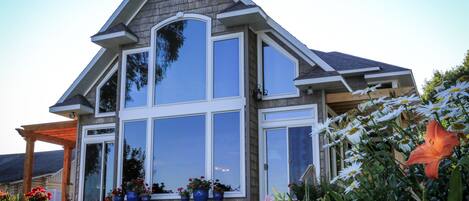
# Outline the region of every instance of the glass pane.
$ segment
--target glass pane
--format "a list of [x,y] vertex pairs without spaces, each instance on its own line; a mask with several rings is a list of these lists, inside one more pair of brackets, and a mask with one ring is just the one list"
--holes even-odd
[[289,119],[308,118],[312,118],[313,116],[313,110],[311,109],[300,109],[298,110],[281,111],[275,112],[268,112],[264,114],[264,119],[267,120],[271,121],[274,120]]
[[263,42],[263,79],[264,83],[263,84],[265,92],[270,96],[278,95],[295,94],[297,90],[293,82],[296,77],[295,73],[296,67],[294,61],[287,57],[278,50],[271,46]]
[[206,48],[207,44],[206,37],[206,23],[198,20],[184,20],[169,24],[157,31],[156,46],[156,50],[155,89],[155,99],[157,104],[161,104],[199,100],[204,100],[206,97],[205,91],[206,77]]
[[115,112],[116,110],[117,89],[117,81],[118,77],[117,70],[109,79],[105,84],[101,86],[99,93],[99,98],[100,96],[99,103],[99,112],[102,113],[111,112]]
[[127,55],[126,62],[126,80],[125,103],[125,107],[132,107],[145,106],[147,103],[147,93],[148,71],[148,52],[143,52],[141,53],[131,54]]
[[300,177],[304,174],[308,166],[313,164],[312,145],[312,139],[309,134],[311,133],[311,126],[305,127],[297,127],[288,129],[289,135],[289,159],[290,183],[297,183],[300,181]]
[[288,186],[289,182],[288,175],[287,142],[286,129],[272,129],[266,130],[266,138],[267,160],[268,167],[267,176],[267,193],[272,196],[274,188],[278,192],[288,192]]
[[[205,115],[194,116],[163,119],[158,119],[154,121],[154,139],[153,162],[153,189],[154,193],[160,193],[177,192],[177,188],[182,187],[186,187],[189,178],[205,176]],[[161,183],[164,183],[165,187],[163,189]]]
[[145,162],[146,148],[146,121],[137,121],[133,122],[124,122],[124,147],[123,176],[123,183],[139,178],[143,179],[145,175],[144,166]]
[[102,154],[102,144],[86,144],[86,149],[84,179],[83,196],[83,200],[92,201],[100,201],[101,181],[101,176]]
[[91,136],[94,135],[99,135],[114,134],[115,132],[115,128],[107,128],[105,129],[99,129],[91,130],[87,130],[87,135]]
[[240,151],[240,112],[232,112],[230,113],[222,113],[214,115],[214,126],[213,130],[214,134],[214,151],[213,149],[214,157],[214,179],[219,179],[221,183],[231,186],[234,191],[239,191],[241,186],[240,181],[240,162],[241,158]]
[[227,40],[218,41],[214,42],[213,52],[214,62],[213,60],[214,76],[214,97],[217,98],[235,96],[239,96],[239,39],[231,39]]
[[113,187],[114,171],[114,143],[106,143],[105,146],[105,152],[104,159],[105,157],[104,170],[105,170],[103,174],[104,181],[103,182],[103,200],[107,193],[111,192]]

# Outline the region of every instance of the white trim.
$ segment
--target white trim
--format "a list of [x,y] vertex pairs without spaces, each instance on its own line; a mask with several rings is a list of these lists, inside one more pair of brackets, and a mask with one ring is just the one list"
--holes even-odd
[[[121,75],[120,90],[120,96],[119,98],[120,106],[115,107],[118,108],[122,111],[123,110],[125,110],[137,108],[142,108],[146,106],[142,106],[136,107],[125,108],[126,84],[126,71],[127,65],[126,67],[127,61],[127,55],[148,52],[149,56],[148,61],[148,70],[147,74],[150,78],[151,77],[149,73],[152,64],[150,63],[151,61],[150,47],[146,47],[145,48],[141,48],[126,50],[122,51]],[[150,82],[149,84],[150,80],[149,78],[147,81],[147,96],[150,90],[149,87],[151,83]],[[147,101],[147,107],[149,104],[147,99]]]
[[380,67],[370,67],[366,68],[355,69],[347,70],[342,70],[336,71],[340,74],[347,74],[360,73],[364,72],[377,71],[381,69]]
[[310,65],[313,67],[317,64],[313,61],[299,50],[290,42],[285,39],[276,32],[271,29],[268,30],[264,30],[260,32],[269,32],[275,36],[277,38],[289,48],[292,50],[305,61]]
[[108,29],[113,22],[114,22],[117,17],[127,5],[130,1],[131,0],[123,0],[122,2],[105,23],[103,26],[102,28],[101,26],[100,32],[102,32]]
[[381,84],[386,83],[390,83],[392,84],[392,88],[397,88],[399,87],[398,80],[394,80],[396,79],[392,80],[386,80],[374,81],[368,82],[368,84],[373,85]]
[[[264,78],[263,67],[263,53],[262,42],[263,42],[274,48],[282,54],[293,62],[295,66],[294,68],[295,72],[294,71],[295,78],[299,76],[299,62],[297,58],[292,55],[286,50],[283,48],[267,35],[264,33],[259,33],[257,36],[257,56],[258,64],[257,62],[258,80],[258,86],[260,86],[262,91],[263,90],[264,90],[263,82]],[[298,88],[296,88],[294,93],[285,94],[271,95],[263,96],[262,99],[265,100],[269,100],[285,98],[298,97],[300,96],[300,92]],[[294,83],[292,79],[292,84],[295,84]]]
[[296,86],[306,85],[315,84],[325,83],[334,82],[340,82],[342,79],[343,78],[339,75],[335,76],[331,76],[315,78],[311,78],[305,79],[295,80],[294,82]]
[[353,90],[348,84],[343,77],[341,77],[341,81],[347,89],[349,92],[353,92]]
[[[79,177],[78,196],[78,200],[83,200],[84,184],[84,178],[85,166],[82,164],[85,164],[86,152],[86,145],[91,144],[104,144],[108,142],[113,142],[116,149],[115,137],[115,133],[111,134],[100,135],[92,136],[88,136],[87,133],[88,130],[93,130],[111,128],[115,127],[115,123],[110,123],[108,124],[87,125],[82,127],[81,133],[82,139],[81,137],[80,154]],[[101,174],[101,185],[102,187],[103,178],[102,171]],[[102,161],[101,170],[103,170],[103,165],[104,161]],[[103,152],[101,157],[105,157]],[[100,195],[102,192],[100,190]]]
[[88,73],[94,66],[96,63],[106,51],[106,49],[105,48],[101,48],[86,67],[79,75],[76,79],[72,84],[60,98],[57,103],[61,103],[65,100],[81,81]]
[[83,95],[85,96],[89,95],[88,94],[91,90],[96,84],[99,80],[104,74],[111,66],[115,61],[117,65],[118,64],[118,60],[116,60],[118,56],[117,54],[116,54],[107,65],[100,74],[92,83],[88,88]]
[[[101,113],[99,112],[100,104],[100,90],[103,85],[117,72],[118,67],[118,63],[116,63],[108,73],[98,85],[96,88],[95,103],[95,117],[104,117],[115,116],[116,112],[111,112]],[[116,88],[116,104],[117,104],[117,90]],[[116,105],[116,111],[118,107],[117,105]],[[119,83],[115,83],[117,84],[118,87],[119,85]]]
[[[259,125],[258,138],[259,136],[259,190],[260,200],[264,200],[266,193],[267,171],[263,168],[266,163],[266,157],[265,159],[266,149],[265,130],[275,128],[286,128],[288,133],[288,128],[294,127],[305,126],[313,126],[317,125],[318,121],[318,108],[317,104],[311,104],[309,105],[304,105],[284,107],[273,108],[263,109],[259,109],[258,119]],[[313,109],[313,116],[309,118],[291,120],[279,121],[268,121],[264,120],[264,113],[268,112],[287,111],[301,109],[306,109],[309,108]],[[320,153],[319,135],[312,136],[312,148],[313,162],[315,167],[316,175],[319,180],[320,176]]]
[[138,40],[138,39],[135,35],[130,33],[131,32],[124,31],[121,31],[117,32],[106,34],[94,36],[91,39],[92,42],[97,43],[101,42],[102,41],[116,38],[121,37],[126,37],[134,42],[137,42]]
[[267,15],[258,7],[251,7],[253,8],[248,8],[240,10],[238,10],[227,12],[221,13],[216,15],[217,19],[221,19],[226,18],[237,16],[246,15],[255,13],[259,13],[265,20],[267,17]]
[[49,108],[49,112],[53,113],[57,113],[75,111],[80,111],[84,113],[82,114],[90,114],[94,112],[94,109],[90,107],[84,105],[78,104],[73,104],[75,105],[57,106],[51,107]]
[[369,74],[365,74],[364,78],[367,79],[376,78],[389,77],[394,76],[407,75],[411,75],[411,71],[410,70],[407,70],[403,71],[391,72],[385,73]]

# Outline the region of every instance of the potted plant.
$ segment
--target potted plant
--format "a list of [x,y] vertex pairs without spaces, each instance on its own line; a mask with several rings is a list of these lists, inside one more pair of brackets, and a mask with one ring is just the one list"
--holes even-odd
[[111,192],[112,201],[124,201],[124,198],[125,194],[123,190],[121,189],[123,188],[114,188]]
[[139,194],[144,191],[145,187],[145,184],[143,179],[139,178],[137,179],[132,179],[131,181],[127,182],[126,193],[126,200],[129,201],[138,201],[139,199]]
[[187,187],[193,194],[194,201],[207,201],[209,193],[208,195],[209,190],[211,187],[211,183],[208,179],[207,181],[204,176],[199,177],[201,178],[193,178],[189,179],[189,183]]
[[29,192],[25,194],[25,200],[30,201],[48,201],[52,199],[52,197],[51,193],[46,191],[44,187],[39,186],[34,188]]
[[20,201],[19,195],[14,196],[7,192],[2,192],[0,189],[0,201]]
[[147,183],[146,185],[145,183],[145,186],[143,190],[143,191],[140,192],[140,201],[150,201],[151,199],[152,190]]
[[213,200],[216,201],[222,201],[224,198],[224,192],[228,192],[233,190],[232,189],[230,185],[226,185],[221,183],[220,182],[217,178],[213,184]]
[[190,199],[190,192],[187,190],[181,187],[177,189],[181,198],[181,201],[189,201]]

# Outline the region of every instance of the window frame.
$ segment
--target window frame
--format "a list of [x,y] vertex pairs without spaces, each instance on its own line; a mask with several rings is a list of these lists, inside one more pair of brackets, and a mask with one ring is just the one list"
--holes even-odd
[[[318,124],[318,104],[310,104],[308,105],[304,105],[281,107],[272,108],[264,109],[259,109],[258,114],[258,123],[259,121],[258,130],[258,136],[259,142],[258,146],[259,160],[259,190],[260,200],[264,200],[267,190],[267,172],[263,166],[267,163],[266,152],[266,140],[265,136],[266,130],[271,129],[278,129],[283,128],[287,129],[287,140],[288,138],[288,129],[292,127],[296,127],[311,126],[312,128]],[[313,116],[310,118],[295,119],[275,120],[271,121],[267,120],[264,120],[264,114],[270,112],[276,112],[285,111],[296,110],[299,109],[313,109]],[[319,135],[312,136],[312,147],[313,163],[315,167],[316,174],[316,178],[320,179],[320,142]],[[287,141],[287,148],[288,146],[288,139]]]
[[[86,152],[86,145],[91,144],[102,144],[110,142],[114,143],[114,147],[117,148],[117,144],[115,141],[115,132],[111,134],[95,135],[90,136],[87,133],[88,130],[96,130],[110,128],[116,128],[116,123],[109,123],[107,124],[103,124],[89,125],[83,126],[81,131],[82,135],[80,149],[80,160],[79,181],[78,200],[83,200],[83,196],[84,190],[83,186],[84,184],[84,177],[85,169],[83,165],[86,161],[85,162]],[[101,164],[101,182],[100,186],[104,185],[103,184],[103,177],[102,173],[103,171],[103,167]],[[103,159],[104,153],[101,160],[104,161]],[[114,186],[114,184],[111,185]]]
[[[299,60],[294,56],[282,47],[280,45],[264,32],[259,32],[261,33],[257,33],[257,62],[258,68],[257,66],[258,74],[258,85],[261,91],[264,91],[264,76],[263,55],[263,51],[262,44],[263,42],[274,48],[289,59],[295,64],[294,71],[295,78],[299,76]],[[300,91],[294,84],[294,80],[292,80],[292,85],[296,88],[295,92],[290,94],[270,95],[265,95],[262,92],[262,100],[272,100],[286,98],[300,97]]]
[[[117,111],[119,108],[117,103],[118,97],[118,90],[120,89],[116,89],[116,105],[115,107],[116,111],[112,112],[107,112],[103,113],[99,112],[100,104],[100,91],[102,87],[113,75],[113,74],[117,72],[118,68],[118,62],[112,66],[111,69],[103,79],[98,85],[96,89],[95,109],[95,116],[96,118],[103,117],[108,117],[115,116]],[[117,88],[119,88],[119,81],[117,81]]]
[[[212,25],[210,17],[197,14],[185,14],[180,12],[174,16],[160,22],[151,29],[151,46],[142,48],[127,50],[123,51],[122,62],[121,83],[120,104],[118,116],[119,118],[119,137],[118,146],[117,185],[121,185],[122,181],[123,159],[123,134],[124,123],[134,121],[146,121],[146,148],[145,173],[145,181],[148,183],[152,182],[153,175],[153,140],[154,120],[159,119],[190,116],[205,114],[205,138],[206,178],[212,178],[213,164],[213,114],[238,111],[240,114],[240,137],[242,141],[240,143],[241,148],[240,153],[241,176],[240,180],[241,188],[239,192],[227,192],[225,197],[232,198],[246,197],[246,169],[245,160],[246,156],[245,149],[245,119],[246,93],[244,87],[244,69],[245,65],[244,56],[244,38],[245,32],[239,32],[225,35],[213,36],[211,31]],[[181,102],[165,104],[155,104],[154,96],[155,82],[154,84],[155,62],[155,39],[156,31],[160,28],[171,23],[189,19],[206,21],[207,35],[206,78],[206,99],[197,101]],[[213,44],[215,40],[238,38],[240,43],[239,84],[240,96],[233,97],[213,98]],[[129,54],[145,52],[146,50],[149,54],[147,104],[141,107],[137,107],[125,108],[125,84],[126,56]],[[153,194],[151,199],[179,199],[177,193],[171,194]]]
[[126,85],[127,75],[126,77],[127,67],[127,57],[128,55],[141,53],[148,52],[148,61],[149,63],[147,75],[149,76],[151,65],[152,58],[151,54],[150,49],[149,47],[145,47],[143,48],[131,49],[122,51],[121,75],[120,86],[120,93],[119,98],[120,106],[118,107],[120,111],[131,110],[135,110],[141,108],[145,108],[149,106],[149,97],[148,97],[151,90],[149,81],[150,82],[149,78],[147,78],[147,101],[146,105],[139,106],[133,107],[125,107]]
[[[244,33],[242,32],[238,32],[236,33],[228,34],[211,37],[212,48],[211,50],[212,58],[210,62],[211,62],[211,66],[210,70],[212,75],[211,80],[212,85],[211,83],[210,97],[215,100],[233,99],[241,97],[244,97]],[[214,46],[215,42],[227,40],[231,40],[229,39],[238,39],[239,44],[238,49],[239,47],[239,74],[238,78],[239,80],[239,84],[238,88],[239,92],[238,96],[231,96],[227,97],[215,98],[214,93],[215,89],[214,70],[215,69],[214,62]]]

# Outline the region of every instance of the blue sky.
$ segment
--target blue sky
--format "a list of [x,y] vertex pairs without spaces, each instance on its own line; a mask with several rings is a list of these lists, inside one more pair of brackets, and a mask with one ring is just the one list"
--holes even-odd
[[[469,45],[469,1],[459,0],[450,1],[428,0],[404,0],[386,1],[364,0],[295,0],[293,4],[283,0],[257,0],[256,2],[274,19],[311,48],[326,51],[338,51],[410,68],[412,69],[419,87],[423,84],[423,80],[429,78],[435,69],[444,70],[460,64]],[[97,32],[118,5],[121,0],[82,0],[78,1],[46,0],[1,0],[0,5],[0,85],[1,94],[0,103],[0,154],[24,152],[24,142],[13,129],[23,124],[40,123],[65,119],[58,116],[48,113],[48,107],[55,103],[100,48],[91,42],[89,37]],[[43,143],[38,143],[35,151],[41,151],[61,148]]]

